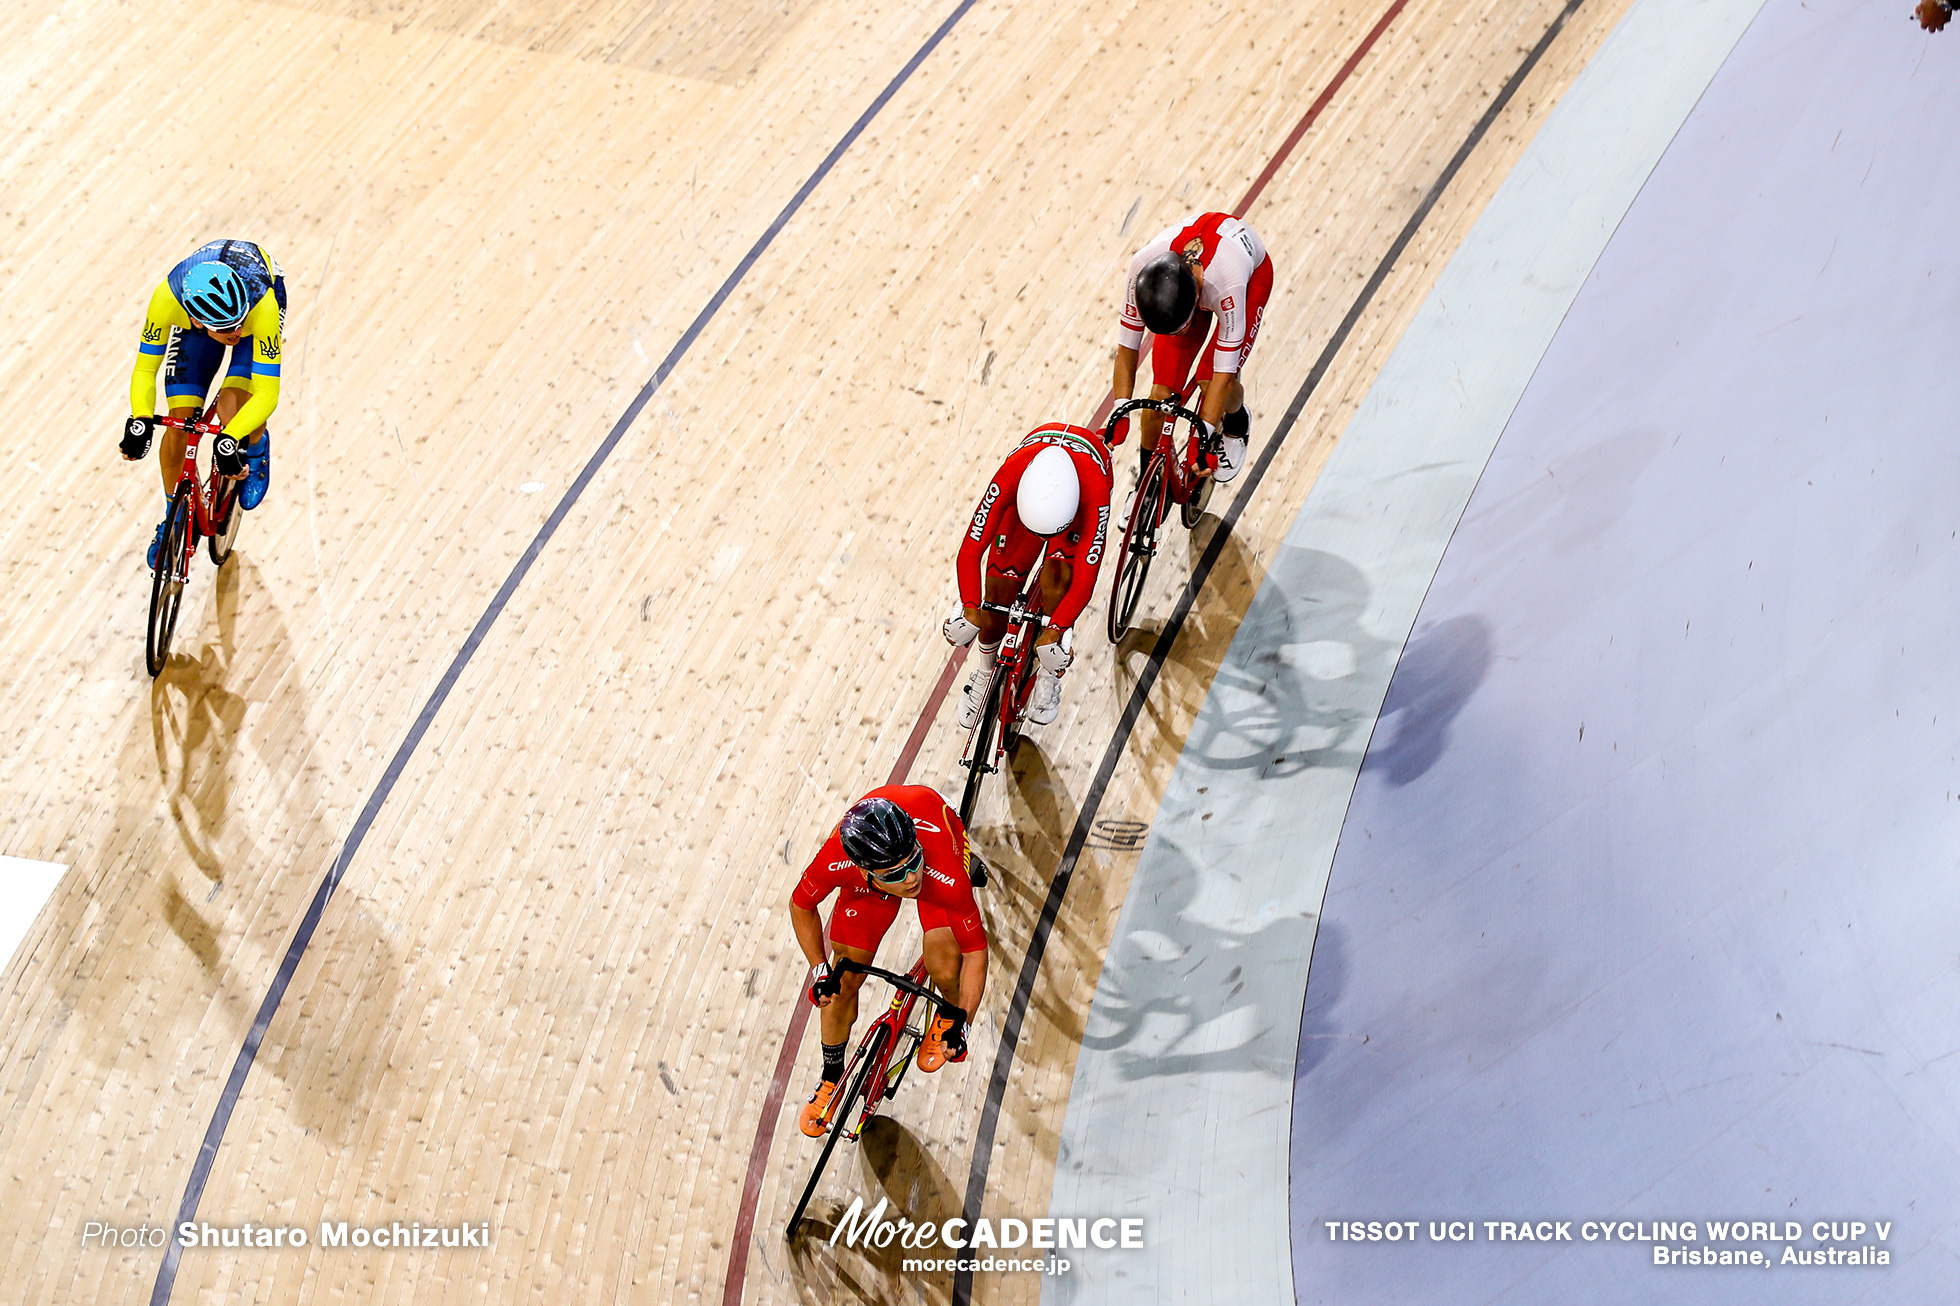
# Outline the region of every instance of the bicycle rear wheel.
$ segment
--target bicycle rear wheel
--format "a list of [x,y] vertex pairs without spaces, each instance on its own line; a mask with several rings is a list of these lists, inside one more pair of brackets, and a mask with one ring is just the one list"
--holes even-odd
[[146,667],[152,678],[156,677],[165,665],[180,606],[188,556],[186,536],[189,529],[191,484],[187,481],[180,484],[171,502],[163,538],[158,548],[146,629]]
[[1162,443],[1148,463],[1137,490],[1117,555],[1117,566],[1108,609],[1107,632],[1112,643],[1120,641],[1130,628],[1156,548],[1158,526],[1162,518],[1166,485],[1166,447]]
[[1005,676],[998,662],[992,675],[980,718],[974,729],[971,751],[968,760],[968,772],[960,801],[959,812],[962,825],[970,824],[984,776],[991,767],[994,737]]
[[833,1113],[822,1150],[785,1230],[786,1241],[793,1236],[815,1191],[825,1167],[852,1112],[863,1095],[868,1077],[877,1067],[889,1035],[889,1027],[881,1023],[870,1032],[861,1046],[852,1071],[849,1075],[850,1086],[840,1108]]
[[218,492],[215,516],[218,531],[207,538],[209,555],[213,564],[221,568],[231,555],[244,513],[238,502],[239,482],[225,481]]

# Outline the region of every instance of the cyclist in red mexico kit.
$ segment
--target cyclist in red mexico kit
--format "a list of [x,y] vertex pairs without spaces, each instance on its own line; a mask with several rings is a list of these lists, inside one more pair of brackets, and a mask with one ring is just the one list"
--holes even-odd
[[987,966],[987,936],[968,881],[972,857],[963,825],[937,792],[925,786],[889,785],[875,789],[851,807],[803,874],[790,899],[790,914],[797,941],[812,968],[807,997],[819,1009],[823,1065],[821,1083],[800,1116],[801,1131],[814,1138],[824,1134],[824,1116],[844,1069],[846,1045],[856,1017],[861,974],[832,975],[826,954],[819,905],[835,891],[839,896],[830,921],[830,944],[837,957],[869,964],[906,898],[916,899],[924,935],[923,962],[942,1000],[916,1057],[920,1071],[931,1074],[947,1062],[965,1060],[968,1021],[984,995]]
[[[1133,257],[1127,277],[1112,387],[1118,403],[1133,397],[1144,330],[1152,332],[1152,399],[1164,399],[1182,391],[1193,364],[1203,355],[1214,316],[1218,326],[1197,374],[1203,393],[1197,410],[1208,427],[1225,435],[1216,480],[1220,484],[1234,480],[1244,461],[1250,429],[1239,373],[1256,340],[1272,285],[1273,267],[1262,240],[1247,224],[1232,215],[1214,212],[1193,215],[1154,238]],[[1144,413],[1140,448],[1146,461],[1162,430],[1162,414]],[[1114,443],[1121,443],[1125,432],[1120,427]]]
[[956,646],[979,640],[980,660],[962,695],[959,719],[963,728],[972,728],[979,718],[1008,618],[977,606],[981,599],[1007,605],[1020,593],[1033,568],[1039,566],[1035,601],[1050,621],[1034,643],[1039,670],[1026,713],[1033,724],[1049,724],[1059,714],[1060,678],[1072,660],[1072,625],[1092,597],[1106,541],[1112,473],[1110,450],[1094,430],[1052,422],[1031,432],[993,475],[968,526],[958,554],[957,569],[962,608],[943,623],[942,634]]

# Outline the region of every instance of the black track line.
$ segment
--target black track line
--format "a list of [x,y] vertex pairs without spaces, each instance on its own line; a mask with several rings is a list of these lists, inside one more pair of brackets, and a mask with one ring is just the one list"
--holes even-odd
[[[1278,452],[1357,322],[1462,166],[1584,0],[1569,0],[1492,101],[1430,188],[1351,306],[1268,439],[1198,561],[1127,702],[1079,812],[1035,926],[1006,1016],[974,1145],[962,1215],[970,1223],[978,1219],[989,1174],[1001,1105],[1043,955],[1091,826],[1150,691],[1227,540]],[[971,1306],[973,1271],[956,1270],[952,1306]]]
[[[219,1148],[260,1046],[332,897],[417,748],[463,672],[547,544],[647,404],[769,246],[872,121],[977,0],[961,0],[839,140],[710,298],[608,433],[551,512],[465,640],[421,710],[362,809],[331,868],[321,880],[279,966],[232,1067],[187,1180],[174,1228],[194,1220]],[[169,1241],[152,1291],[151,1306],[163,1306],[171,1298],[182,1252],[174,1236]]]

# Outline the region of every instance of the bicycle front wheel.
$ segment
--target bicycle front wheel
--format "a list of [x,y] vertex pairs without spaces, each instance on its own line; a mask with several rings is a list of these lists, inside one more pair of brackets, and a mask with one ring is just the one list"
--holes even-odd
[[239,495],[238,482],[228,481],[219,489],[216,507],[217,531],[206,539],[212,564],[221,568],[231,555],[244,514],[238,499]]
[[180,606],[188,559],[187,535],[191,510],[191,484],[187,481],[180,484],[171,502],[163,538],[158,548],[146,629],[146,668],[153,678],[159,675],[166,662]]
[[959,813],[963,826],[971,823],[984,775],[991,769],[994,739],[1005,677],[998,662],[991,676],[988,691],[979,721],[974,728],[967,775],[960,800]]
[[1158,526],[1162,519],[1166,484],[1166,456],[1161,443],[1158,450],[1148,463],[1138,486],[1116,558],[1117,567],[1109,603],[1107,629],[1111,643],[1119,642],[1130,628],[1156,548]]
[[1180,505],[1180,517],[1183,525],[1188,529],[1194,529],[1206,511],[1215,486],[1215,475],[1206,475],[1197,478],[1196,485],[1189,499]]
[[887,1025],[880,1023],[869,1033],[861,1046],[854,1066],[849,1074],[850,1086],[839,1109],[833,1114],[823,1147],[795,1209],[785,1228],[786,1241],[793,1236],[817,1187],[824,1169],[851,1114],[864,1094],[869,1076],[878,1068],[890,1031]]
[[[1028,703],[1035,675],[1036,659],[1030,652],[1019,661],[1012,683],[1003,686],[1000,706],[1001,734],[1003,750],[1010,753],[1017,748],[1021,735],[1019,724]],[[1034,632],[1029,631],[1030,639]]]

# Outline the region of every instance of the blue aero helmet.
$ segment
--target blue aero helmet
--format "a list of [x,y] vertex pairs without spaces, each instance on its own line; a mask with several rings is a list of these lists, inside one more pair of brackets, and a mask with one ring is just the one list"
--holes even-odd
[[203,262],[192,266],[185,274],[182,285],[182,302],[189,314],[201,325],[222,330],[231,330],[242,322],[249,308],[247,288],[236,272],[227,265],[217,262]]

